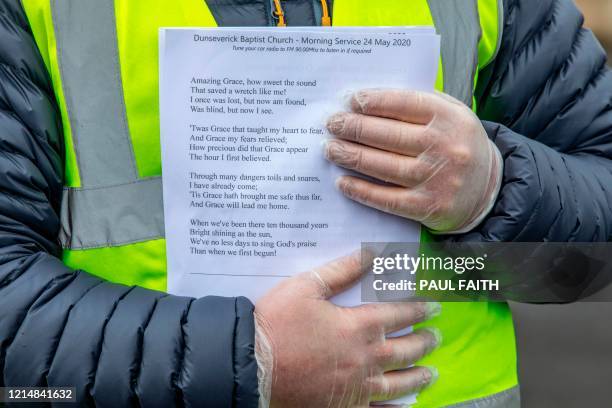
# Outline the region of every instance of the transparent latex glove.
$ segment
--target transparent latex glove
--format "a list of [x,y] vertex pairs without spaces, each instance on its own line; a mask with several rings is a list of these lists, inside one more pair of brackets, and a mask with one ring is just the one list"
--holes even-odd
[[371,401],[384,401],[417,391],[431,383],[437,374],[434,368],[415,366],[402,371],[433,350],[440,342],[439,332],[434,329],[424,329],[399,337],[387,339],[385,335],[425,320],[439,313],[440,304],[419,302],[368,304],[350,308],[336,306],[327,299],[357,283],[362,275],[361,260],[358,252],[313,270],[285,280],[256,303],[256,354],[259,370],[260,407],[332,407],[336,408],[368,407]]
[[447,95],[401,90],[374,90],[355,92],[350,101],[352,111],[334,114],[327,123],[328,131],[337,138],[326,142],[325,156],[335,164],[389,184],[382,184],[351,176],[343,176],[337,180],[337,186],[347,197],[370,207],[420,222],[436,233],[463,233],[471,230],[483,220],[492,208],[500,188],[503,171],[503,161],[498,149],[489,139],[479,119],[467,106]]

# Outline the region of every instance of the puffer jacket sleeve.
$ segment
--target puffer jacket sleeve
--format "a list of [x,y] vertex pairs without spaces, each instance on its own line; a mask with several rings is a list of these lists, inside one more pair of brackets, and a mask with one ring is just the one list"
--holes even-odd
[[485,128],[502,153],[505,165],[503,185],[496,204],[490,215],[476,230],[459,238],[463,240],[502,241],[537,241],[580,242],[607,241],[612,239],[612,73],[606,65],[606,55],[593,34],[583,27],[583,17],[571,0],[505,0],[503,36],[500,51],[494,63],[481,72],[477,90],[478,114],[484,121]]
[[57,243],[63,167],[61,125],[49,78],[18,0],[0,0],[0,386],[75,386],[77,399],[81,406],[121,407],[126,406],[167,407],[172,406],[242,407],[257,406],[257,369],[254,357],[253,305],[244,298],[209,297],[197,299],[179,297],[135,287],[128,287],[107,282],[82,271],[69,270],[58,258],[60,251]]

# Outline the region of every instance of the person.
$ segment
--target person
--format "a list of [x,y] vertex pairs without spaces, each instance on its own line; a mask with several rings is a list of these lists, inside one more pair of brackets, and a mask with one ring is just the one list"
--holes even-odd
[[[327,127],[335,137],[326,144],[325,155],[336,164],[394,185],[383,185],[355,177],[342,177],[337,184],[346,197],[402,217],[418,220],[436,234],[458,241],[608,241],[612,235],[611,192],[605,187],[612,182],[612,78],[604,54],[571,0],[512,0],[381,2],[283,0],[222,1],[32,0],[2,0],[0,8],[0,278],[0,386],[74,386],[81,405],[118,406],[310,406],[353,407],[418,390],[417,406],[519,407],[515,344],[510,311],[505,303],[446,303],[441,308],[426,304],[373,305],[352,309],[337,308],[324,299],[359,278],[355,255],[286,281],[253,306],[244,298],[182,298],[156,291],[165,289],[165,260],[160,180],[157,46],[159,26],[354,25],[434,25],[442,38],[442,64],[435,95],[402,90],[362,90],[353,95],[350,111],[332,116]],[[398,340],[386,340],[383,334],[408,323],[418,331]],[[415,369],[397,371],[416,362]]]

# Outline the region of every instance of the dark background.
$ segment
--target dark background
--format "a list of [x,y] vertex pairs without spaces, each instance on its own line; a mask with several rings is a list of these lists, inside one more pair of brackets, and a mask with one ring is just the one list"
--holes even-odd
[[[612,303],[578,303],[569,305],[532,305],[512,304],[514,315],[519,353],[519,374],[524,408],[587,408],[612,407]],[[576,0],[579,6],[585,14],[587,25],[595,31],[602,44],[607,48],[609,56],[612,56],[612,0]],[[612,299],[612,287],[608,287],[607,298]]]
[[[523,408],[587,408],[612,407],[612,303],[589,303],[585,302],[566,305],[537,305],[511,304],[515,321],[519,358],[519,377],[521,384]],[[612,298],[612,286],[606,289],[608,298]]]

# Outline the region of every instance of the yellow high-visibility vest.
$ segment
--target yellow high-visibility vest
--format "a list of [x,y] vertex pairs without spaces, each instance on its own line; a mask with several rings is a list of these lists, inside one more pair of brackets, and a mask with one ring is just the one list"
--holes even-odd
[[[209,27],[217,25],[204,0],[22,0],[37,43],[51,77],[62,117],[65,143],[65,189],[61,208],[63,260],[70,267],[87,271],[114,282],[166,290],[166,260],[162,202],[158,86],[158,27]],[[418,394],[418,407],[450,406],[490,408],[518,406],[515,341],[512,318],[507,303],[443,303],[442,314],[424,325],[439,327],[443,336],[443,345],[420,363],[437,367],[440,374],[438,382]],[[332,24],[336,26],[435,26],[442,38],[441,63],[436,87],[473,107],[473,92],[479,71],[495,58],[502,33],[503,8],[500,0],[334,0]]]

